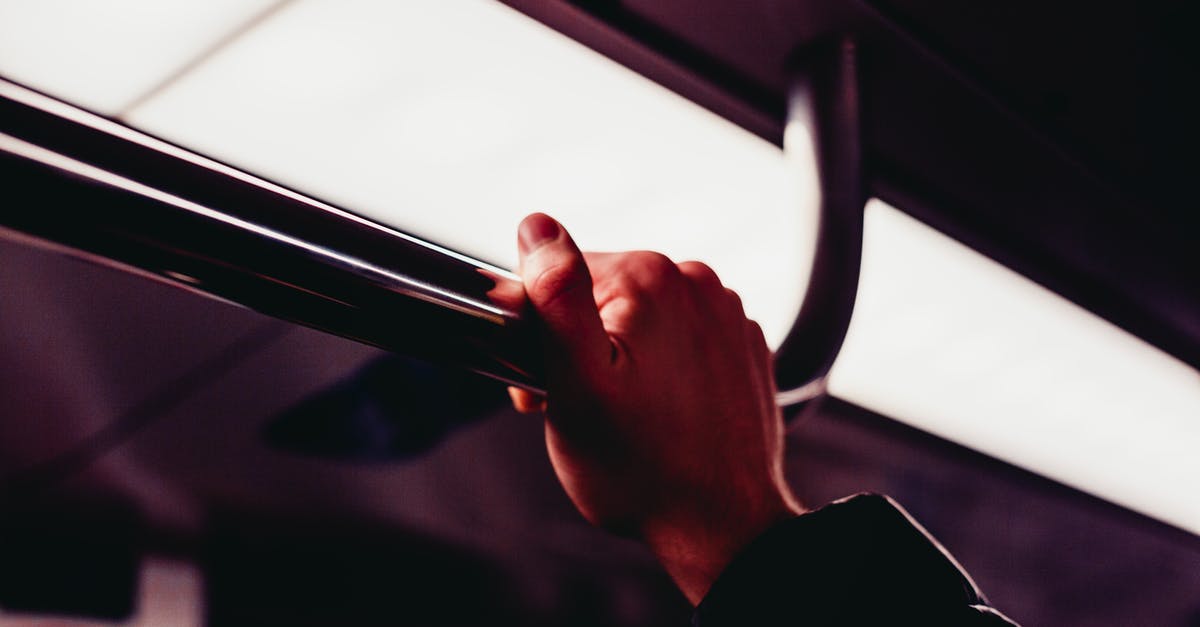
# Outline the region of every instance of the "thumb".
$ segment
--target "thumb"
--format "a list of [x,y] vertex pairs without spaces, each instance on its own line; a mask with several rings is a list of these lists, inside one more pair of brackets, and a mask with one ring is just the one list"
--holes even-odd
[[591,277],[583,256],[570,236],[557,221],[544,214],[536,213],[525,218],[519,228],[520,271],[526,292],[546,331],[552,358],[563,359],[570,363],[547,365],[572,367],[576,371],[587,372],[603,363],[611,353],[610,343],[601,321],[593,295]]

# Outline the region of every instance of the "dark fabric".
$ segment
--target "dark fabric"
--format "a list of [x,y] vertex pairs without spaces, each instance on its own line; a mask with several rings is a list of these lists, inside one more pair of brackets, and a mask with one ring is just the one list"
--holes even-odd
[[987,601],[954,560],[892,500],[878,495],[858,495],[776,525],[750,544],[723,572],[696,610],[692,620],[695,627],[754,626],[899,625],[1010,626],[1015,624],[988,606]]

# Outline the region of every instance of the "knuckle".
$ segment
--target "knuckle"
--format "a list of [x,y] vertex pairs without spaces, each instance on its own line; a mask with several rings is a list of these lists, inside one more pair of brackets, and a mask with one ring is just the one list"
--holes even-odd
[[625,272],[632,278],[634,282],[648,291],[656,292],[670,287],[679,276],[679,269],[669,258],[660,253],[649,251],[638,251],[627,254]]
[[703,288],[713,290],[722,286],[720,279],[714,270],[705,263],[697,261],[685,261],[678,266],[681,273],[690,278],[694,283]]
[[674,266],[666,256],[658,252],[646,250],[640,250],[627,253],[625,259],[628,266],[643,268],[649,271],[664,272],[667,265]]
[[741,297],[737,292],[729,288],[725,288],[725,294],[727,303],[729,303],[730,308],[734,310],[740,314],[744,311]]
[[613,299],[607,302],[600,308],[599,313],[605,327],[610,333],[610,337],[617,341],[617,348],[621,349],[619,338],[622,334],[635,334],[653,324],[657,318],[655,309],[652,300],[634,292]]
[[747,319],[747,327],[750,335],[754,340],[765,343],[765,336],[761,326],[757,321],[751,319]]

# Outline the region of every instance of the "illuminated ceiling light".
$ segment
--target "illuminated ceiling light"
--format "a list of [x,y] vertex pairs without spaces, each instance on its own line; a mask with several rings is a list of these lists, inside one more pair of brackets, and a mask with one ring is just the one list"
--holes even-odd
[[811,252],[814,208],[797,191],[795,166],[781,150],[604,57],[496,2],[440,1],[395,3],[295,2],[125,117],[134,125],[405,230],[505,266],[515,266],[515,226],[525,214],[541,210],[560,218],[587,249],[653,248],[676,258],[708,261],[741,296],[772,342],[782,341],[798,310]]
[[865,407],[1194,532],[1200,532],[1200,500],[1195,497],[1200,478],[1200,373],[1122,330],[877,200],[871,202],[866,218],[863,265],[858,301],[845,345],[831,373],[830,392]]
[[0,3],[0,74],[103,114],[115,115],[207,49],[269,7],[270,0],[208,0],[201,2],[186,0],[5,0]]

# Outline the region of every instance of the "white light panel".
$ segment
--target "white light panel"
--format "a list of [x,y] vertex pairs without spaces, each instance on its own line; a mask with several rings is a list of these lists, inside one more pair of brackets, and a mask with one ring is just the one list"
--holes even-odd
[[810,266],[815,205],[797,189],[797,167],[778,149],[579,44],[492,0],[430,0],[387,3],[306,0],[295,2],[126,117],[134,125],[434,241],[509,267],[515,266],[515,227],[524,215],[539,210],[560,218],[585,248],[596,250],[652,248],[676,258],[705,260],[737,291],[774,344],[785,336],[799,306]]
[[267,0],[0,0],[0,74],[103,114],[114,115],[199,54],[272,4]]
[[1200,454],[1200,373],[1105,321],[877,200],[867,211],[862,272],[858,301],[844,347],[831,373],[830,393],[1191,531],[1200,533]]

